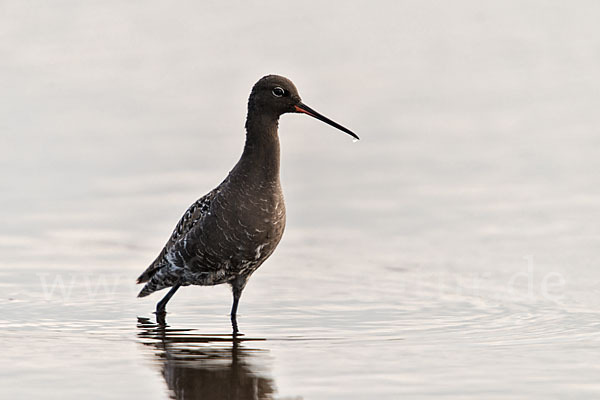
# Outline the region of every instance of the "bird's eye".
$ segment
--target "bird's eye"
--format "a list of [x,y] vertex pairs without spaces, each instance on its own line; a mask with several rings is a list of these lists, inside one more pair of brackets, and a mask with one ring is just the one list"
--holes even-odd
[[285,94],[285,90],[280,87],[276,87],[272,89],[272,94],[276,97],[281,97]]

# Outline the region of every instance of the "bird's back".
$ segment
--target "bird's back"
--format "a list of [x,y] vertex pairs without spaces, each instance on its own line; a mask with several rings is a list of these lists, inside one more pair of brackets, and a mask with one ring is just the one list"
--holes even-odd
[[169,239],[157,257],[143,273],[137,278],[137,284],[141,283],[148,282],[160,268],[165,267],[168,263],[167,255],[173,247],[179,240],[187,235],[194,226],[201,225],[203,220],[209,211],[212,200],[219,189],[219,186],[193,203],[187,210],[178,222]]

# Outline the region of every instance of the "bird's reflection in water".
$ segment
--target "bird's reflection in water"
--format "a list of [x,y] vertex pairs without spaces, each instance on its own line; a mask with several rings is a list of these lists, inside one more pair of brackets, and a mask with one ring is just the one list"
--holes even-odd
[[250,364],[251,359],[256,363],[257,357],[264,356],[266,351],[245,347],[246,342],[265,339],[247,339],[230,335],[206,335],[194,334],[192,329],[172,329],[167,326],[156,324],[146,318],[138,318],[138,336],[141,343],[154,349],[154,355],[160,366],[162,374],[171,393],[171,398],[180,399],[272,399],[275,393],[275,383]]

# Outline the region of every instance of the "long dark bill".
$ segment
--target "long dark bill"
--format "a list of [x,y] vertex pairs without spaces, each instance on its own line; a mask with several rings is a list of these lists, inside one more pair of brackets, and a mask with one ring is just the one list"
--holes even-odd
[[324,122],[350,135],[358,140],[360,139],[357,135],[348,129],[326,117],[314,110],[302,103],[298,103],[295,107],[295,110],[300,113],[304,113],[308,115]]

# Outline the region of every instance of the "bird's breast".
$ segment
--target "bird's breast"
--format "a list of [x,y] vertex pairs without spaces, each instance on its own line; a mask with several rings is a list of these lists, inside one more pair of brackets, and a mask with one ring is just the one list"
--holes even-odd
[[282,236],[285,228],[286,214],[283,196],[280,187],[276,185],[265,185],[257,187],[238,186],[238,190],[221,199],[218,213],[219,225],[223,233],[223,239],[228,243],[221,243],[228,248],[233,262],[254,262],[261,263],[274,251]]

